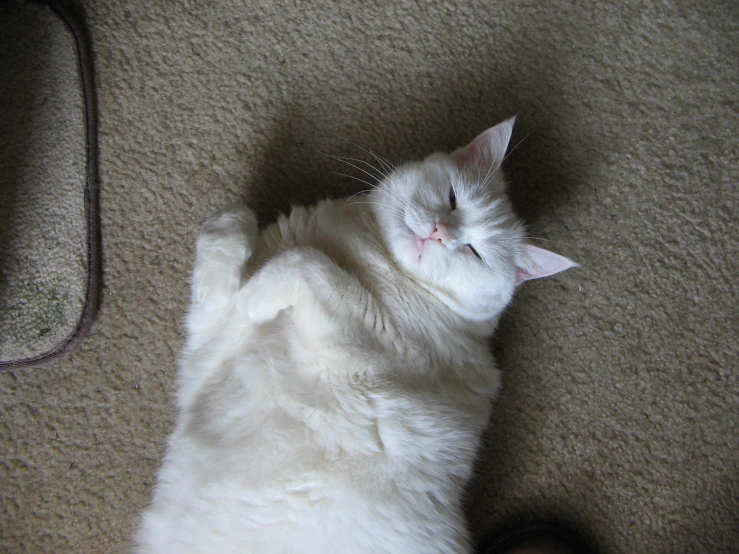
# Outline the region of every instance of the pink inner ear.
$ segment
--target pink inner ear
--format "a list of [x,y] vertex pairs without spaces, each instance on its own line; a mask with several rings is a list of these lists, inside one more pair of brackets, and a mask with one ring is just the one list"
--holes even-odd
[[468,145],[453,152],[452,157],[459,163],[467,165],[474,164],[482,168],[494,168],[500,165],[504,159],[506,150],[512,133],[515,117],[513,117],[485,131],[479,135]]
[[538,278],[547,277],[566,270],[573,267],[578,267],[579,264],[563,256],[535,246],[527,243],[523,247],[521,257],[517,271],[517,281],[520,283],[524,281]]

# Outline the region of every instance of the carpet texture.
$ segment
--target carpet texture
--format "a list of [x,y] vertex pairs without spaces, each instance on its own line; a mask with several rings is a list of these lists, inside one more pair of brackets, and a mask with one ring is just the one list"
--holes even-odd
[[74,335],[84,309],[88,282],[87,221],[85,215],[86,156],[84,99],[74,38],[64,22],[49,8],[38,4],[14,2],[0,5],[0,145],[0,364],[39,357],[51,352]]
[[113,2],[90,0],[84,4],[98,75],[105,290],[98,319],[78,352],[50,368],[0,375],[1,548],[8,552],[125,552],[140,511],[145,507],[174,416],[171,399],[196,231],[204,218],[226,203],[242,198],[253,206],[265,223],[290,205],[358,191],[360,184],[332,173],[346,170],[319,152],[362,157],[363,153],[340,137],[363,143],[396,162],[463,144],[485,128],[515,113],[519,116],[508,166],[516,206],[542,244],[580,262],[584,266],[553,279],[527,284],[505,317],[493,347],[507,376],[480,457],[477,479],[470,489],[469,520],[478,539],[521,517],[548,516],[574,524],[605,553],[736,552],[739,536],[738,234],[737,229],[739,12],[731,1],[617,2],[333,2]]

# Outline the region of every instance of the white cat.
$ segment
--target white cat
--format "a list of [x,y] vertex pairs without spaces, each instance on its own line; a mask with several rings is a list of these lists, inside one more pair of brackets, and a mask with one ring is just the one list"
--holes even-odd
[[298,207],[259,234],[254,216],[246,209],[231,209],[207,221],[198,239],[185,351],[180,364],[177,426],[171,438],[152,501],[136,537],[137,553],[395,553],[467,553],[471,548],[462,510],[462,497],[500,380],[487,342],[517,285],[527,279],[546,276],[576,265],[568,259],[525,243],[523,229],[506,198],[501,166],[514,123],[510,119],[486,131],[464,148],[394,168],[379,159],[385,175],[368,196]]

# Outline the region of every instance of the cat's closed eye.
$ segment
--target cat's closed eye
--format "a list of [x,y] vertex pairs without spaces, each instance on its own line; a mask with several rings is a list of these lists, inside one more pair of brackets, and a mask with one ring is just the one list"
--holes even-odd
[[482,260],[482,257],[481,256],[473,246],[469,244],[466,245],[466,246],[475,256],[481,260]]
[[450,187],[449,195],[449,199],[452,211],[456,209],[456,195],[453,187]]

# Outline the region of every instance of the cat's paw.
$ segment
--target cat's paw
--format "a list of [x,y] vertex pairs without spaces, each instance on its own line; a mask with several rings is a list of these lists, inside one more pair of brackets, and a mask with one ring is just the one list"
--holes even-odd
[[253,212],[244,206],[234,205],[222,211],[205,222],[197,239],[197,249],[198,255],[206,255],[210,253],[217,253],[236,259],[243,264],[251,254],[258,229],[257,221]]
[[259,324],[274,320],[280,312],[293,306],[289,291],[283,289],[276,283],[270,283],[269,275],[259,272],[242,287],[238,294],[236,306],[239,312],[247,317],[252,323]]
[[255,323],[263,323],[275,319],[280,312],[293,306],[298,299],[301,278],[300,255],[299,251],[291,250],[282,253],[264,266],[242,287],[238,294],[237,309],[251,321]]
[[196,255],[192,286],[192,301],[210,311],[217,311],[228,305],[232,297],[240,287],[243,267],[252,252],[257,232],[257,223],[253,213],[244,207],[232,207],[209,219],[203,226],[196,243]]

